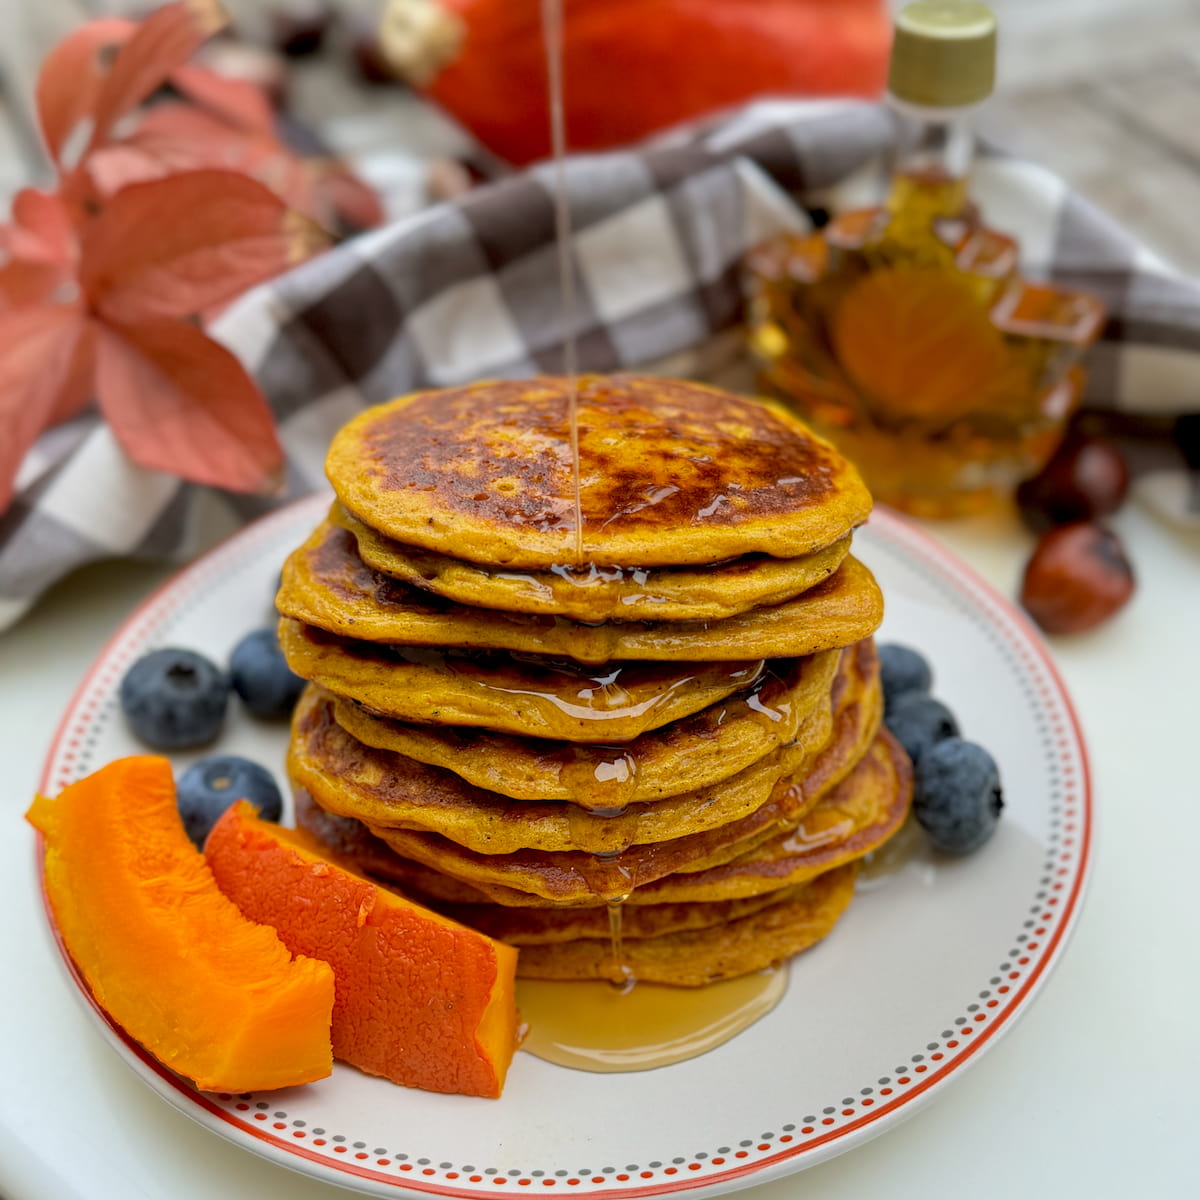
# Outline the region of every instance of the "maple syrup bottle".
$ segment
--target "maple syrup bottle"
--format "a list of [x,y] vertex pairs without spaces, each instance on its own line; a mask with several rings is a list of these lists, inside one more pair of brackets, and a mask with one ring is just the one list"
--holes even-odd
[[897,13],[887,97],[898,127],[888,196],[879,207],[839,214],[815,235],[780,237],[750,253],[746,272],[750,345],[761,367],[760,387],[789,405],[858,464],[876,498],[921,516],[954,516],[986,508],[1040,468],[1055,449],[1081,389],[1080,357],[1099,332],[1104,310],[1092,297],[1030,282],[1019,274],[1019,248],[1013,239],[986,226],[968,191],[974,147],[972,113],[993,89],[997,22],[988,7],[970,0],[919,0]]

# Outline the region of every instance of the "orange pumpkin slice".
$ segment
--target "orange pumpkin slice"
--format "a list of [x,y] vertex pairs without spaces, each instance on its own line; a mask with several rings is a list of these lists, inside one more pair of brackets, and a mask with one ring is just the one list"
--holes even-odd
[[247,919],[218,888],[203,856],[191,845],[178,816],[171,767],[163,757],[141,756],[120,759],[66,788],[55,800],[38,796],[26,817],[45,837],[45,888],[61,938],[101,1008],[165,1065],[192,1080],[202,1090],[238,1092],[271,1089],[311,1082],[331,1073],[330,1016],[334,1000],[334,974],[326,963],[294,957],[270,928]]
[[518,1039],[514,987],[517,950],[423,908],[330,859],[326,850],[307,831],[285,829],[258,819],[243,800],[226,811],[210,833],[204,850],[219,886],[249,918],[271,924],[291,951],[319,958],[332,966],[337,984],[331,1032],[335,1058],[394,1082],[438,1092],[498,1098]]

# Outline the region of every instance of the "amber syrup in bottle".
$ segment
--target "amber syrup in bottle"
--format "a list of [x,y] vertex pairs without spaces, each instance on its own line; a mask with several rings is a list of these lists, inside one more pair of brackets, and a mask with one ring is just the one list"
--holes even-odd
[[897,147],[886,200],[876,208],[841,213],[815,234],[777,238],[750,253],[746,271],[749,337],[764,392],[784,401],[857,463],[876,498],[921,516],[954,516],[984,509],[1042,466],[1055,448],[1082,389],[1081,355],[1100,332],[1104,310],[1094,298],[1022,278],[1017,243],[985,224],[969,196],[969,173],[974,147],[971,113],[993,88],[996,25],[988,7],[965,0],[920,0],[898,13],[888,97],[897,125]]

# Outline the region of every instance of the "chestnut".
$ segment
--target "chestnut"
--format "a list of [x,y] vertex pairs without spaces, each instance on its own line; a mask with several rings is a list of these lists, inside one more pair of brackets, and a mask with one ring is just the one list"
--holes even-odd
[[324,0],[290,0],[285,4],[268,11],[268,19],[271,43],[277,51],[286,56],[296,58],[316,54],[321,48],[335,15],[332,6]]
[[351,61],[357,76],[363,83],[374,85],[396,84],[400,81],[382,46],[379,34],[378,23],[359,18],[352,23],[350,42]]
[[1095,628],[1121,609],[1133,593],[1135,585],[1134,575],[1117,534],[1093,522],[1077,522],[1052,529],[1041,537],[1026,568],[1020,594],[1021,604],[1045,632],[1053,634],[1079,633]]
[[1080,521],[1090,521],[1112,514],[1120,507],[1128,491],[1129,473],[1124,458],[1112,443],[1100,438],[1074,434],[1068,437],[1040,474],[1020,484],[1015,496],[1023,519],[1031,531],[1039,533],[1054,526]]

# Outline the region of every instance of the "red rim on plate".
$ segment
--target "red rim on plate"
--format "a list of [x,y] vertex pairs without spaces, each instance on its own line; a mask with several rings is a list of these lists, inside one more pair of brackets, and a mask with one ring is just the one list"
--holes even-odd
[[[1077,918],[1091,860],[1092,803],[1090,773],[1081,730],[1066,689],[1045,646],[1023,615],[928,535],[888,509],[877,509],[868,529],[875,552],[892,554],[970,618],[1020,679],[1021,689],[1036,713],[1041,740],[1056,782],[1042,873],[1021,931],[998,961],[976,1003],[969,1004],[895,1071],[767,1132],[664,1161],[605,1166],[593,1173],[547,1161],[535,1168],[487,1167],[419,1159],[420,1145],[399,1153],[354,1139],[354,1129],[330,1130],[299,1118],[287,1098],[200,1093],[157,1061],[101,1011],[62,945],[46,903],[47,920],[79,994],[123,1058],[163,1097],[206,1127],[270,1159],[320,1179],[382,1195],[410,1192],[462,1198],[537,1190],[543,1194],[580,1193],[602,1198],[655,1196],[687,1191],[693,1195],[714,1194],[788,1174],[861,1144],[932,1098],[1023,1012],[1060,955]],[[210,581],[268,549],[296,544],[328,503],[314,496],[272,513],[223,542],[156,590],[109,640],[78,688],[56,732],[39,785],[51,795],[89,770],[89,730],[103,704],[110,704],[124,670]],[[38,836],[39,879],[44,845]]]

